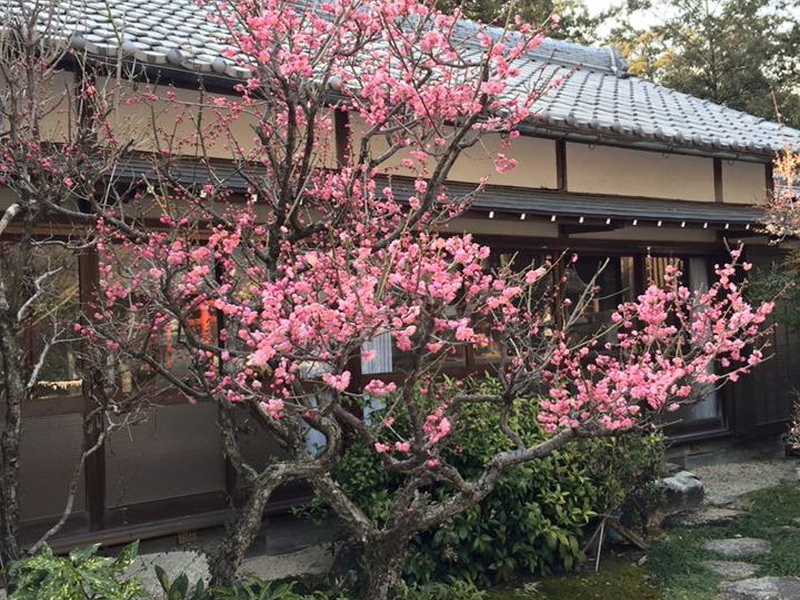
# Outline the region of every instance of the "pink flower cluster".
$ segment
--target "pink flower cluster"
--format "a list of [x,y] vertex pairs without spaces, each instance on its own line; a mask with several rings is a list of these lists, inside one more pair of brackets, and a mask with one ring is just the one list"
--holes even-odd
[[644,409],[652,411],[674,410],[682,403],[701,397],[703,392],[728,380],[735,381],[764,359],[764,324],[774,305],[771,301],[754,307],[744,300],[741,286],[732,279],[739,273],[748,269],[748,264],[737,264],[738,251],[733,251],[734,262],[715,268],[716,279],[707,291],[689,289],[679,283],[680,273],[674,269],[668,270],[666,289],[651,285],[636,301],[621,304],[611,318],[616,325],[616,343],[601,343],[596,339],[574,352],[564,339],[552,357],[548,377],[551,385],[548,399],[542,403],[540,419],[548,429],[577,427],[594,419],[608,429],[629,428]]
[[426,418],[425,422],[423,426],[423,431],[427,434],[430,444],[436,444],[451,432],[451,424],[448,418],[444,414],[446,406],[440,406],[430,414]]

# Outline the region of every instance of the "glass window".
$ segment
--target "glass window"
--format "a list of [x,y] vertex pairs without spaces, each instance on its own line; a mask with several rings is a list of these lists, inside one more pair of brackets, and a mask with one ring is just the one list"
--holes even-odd
[[646,267],[646,283],[653,283],[659,287],[665,287],[666,283],[665,278],[667,267],[671,266],[676,268],[683,272],[685,277],[685,263],[683,259],[677,257],[657,256],[647,256],[645,261]]
[[[136,303],[147,306],[147,297],[134,292],[128,297],[121,299],[115,309],[115,320],[119,326],[117,331],[128,332],[127,342],[139,351],[145,352],[177,378],[189,377],[192,364],[192,355],[187,348],[187,338],[189,334],[204,343],[217,344],[218,325],[216,311],[210,303],[199,303],[191,312],[180,319],[172,318],[155,326],[151,320],[153,315],[147,310],[131,310],[132,305]],[[163,377],[158,376],[155,369],[143,360],[127,360],[120,363],[111,361],[108,366],[112,380],[117,382],[120,392],[127,394],[139,390],[167,385]],[[136,260],[129,251],[121,247],[116,247],[103,259],[111,264],[113,273],[110,278],[125,281],[136,280],[144,270],[149,270],[152,265]],[[142,279],[149,279],[149,274]]]
[[26,320],[21,342],[28,352],[29,374],[39,364],[38,376],[34,392],[39,397],[80,395],[82,386],[79,370],[80,343],[72,327],[80,318],[80,293],[78,259],[73,250],[56,243],[46,243],[30,246],[8,243],[0,245],[0,257],[6,270],[17,274],[8,289],[10,302],[14,310],[19,310],[38,293],[38,297],[31,305],[31,313]]
[[572,335],[580,339],[595,335],[610,324],[610,316],[621,302],[631,300],[635,294],[635,259],[630,256],[580,256],[568,266],[565,274],[566,280],[562,289],[562,297],[570,302],[563,307],[562,320],[572,320],[570,328]]

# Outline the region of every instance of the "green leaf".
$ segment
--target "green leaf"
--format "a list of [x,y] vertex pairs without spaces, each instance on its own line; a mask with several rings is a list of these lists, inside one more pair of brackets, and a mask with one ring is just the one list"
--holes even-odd
[[170,583],[168,575],[162,567],[157,564],[154,568],[156,577],[164,592],[167,593],[170,591]]
[[127,569],[134,561],[138,553],[139,541],[136,540],[123,548],[117,556],[114,562],[114,568],[115,568],[121,571]]
[[172,585],[172,590],[174,590],[178,598],[182,599],[186,597],[188,591],[189,585],[189,581],[188,577],[186,573],[182,573],[181,575],[176,578]]
[[73,550],[68,555],[71,562],[76,564],[84,562],[96,554],[101,545],[97,543],[90,546]]

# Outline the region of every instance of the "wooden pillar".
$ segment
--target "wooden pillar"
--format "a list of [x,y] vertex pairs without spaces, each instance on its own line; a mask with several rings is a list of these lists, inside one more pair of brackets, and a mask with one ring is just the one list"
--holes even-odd
[[773,197],[775,192],[775,186],[774,171],[773,162],[765,163],[765,186],[767,193],[768,197]]
[[637,297],[645,291],[648,285],[647,256],[639,254],[634,257],[634,283],[635,281],[634,297]]
[[[87,457],[84,467],[84,478],[86,497],[86,506],[89,518],[89,526],[91,531],[102,530],[105,526],[106,477],[105,448],[102,447]],[[97,297],[97,288],[99,276],[99,258],[95,252],[91,251],[79,255],[79,276],[81,305],[85,314],[91,314]],[[102,413],[91,415],[95,408],[87,389],[84,389],[84,448],[91,448],[97,443],[104,430],[105,422]],[[84,381],[84,386],[89,385]]]
[[566,141],[563,139],[558,139],[555,143],[557,180],[557,189],[562,192],[568,191],[567,165],[566,152]]
[[724,192],[722,170],[722,162],[720,158],[713,158],[714,195],[716,204],[724,202]]
[[350,128],[349,113],[338,109],[334,109],[334,129],[336,157],[339,167],[343,167],[350,162],[349,155],[352,142],[350,134]]

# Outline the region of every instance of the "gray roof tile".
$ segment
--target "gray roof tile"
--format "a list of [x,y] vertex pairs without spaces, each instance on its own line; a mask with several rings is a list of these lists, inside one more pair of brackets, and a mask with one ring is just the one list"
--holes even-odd
[[[662,145],[708,153],[719,151],[760,155],[772,153],[788,145],[800,148],[800,132],[753,116],[629,76],[624,59],[613,49],[588,47],[568,42],[547,39],[519,62],[522,74],[515,83],[521,89],[532,80],[562,77],[564,82],[539,99],[534,126],[568,134],[613,139],[622,143],[649,141]],[[249,76],[249,71],[220,56],[226,41],[226,32],[206,19],[206,10],[193,0],[59,0],[54,18],[60,26],[58,34],[68,38],[75,49],[109,57],[134,57],[137,61],[153,65],[167,64],[196,73],[214,73],[237,79]],[[467,48],[476,49],[475,32],[478,24],[461,20],[455,33]]]

